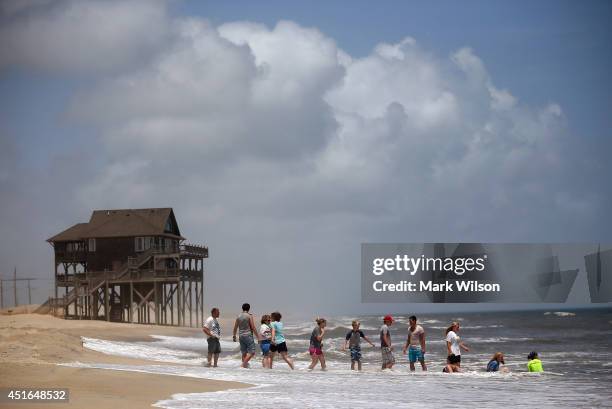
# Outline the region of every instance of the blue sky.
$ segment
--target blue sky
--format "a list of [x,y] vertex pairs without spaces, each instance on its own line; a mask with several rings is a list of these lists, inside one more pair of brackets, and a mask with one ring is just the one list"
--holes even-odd
[[212,303],[229,290],[243,297],[252,293],[252,276],[264,281],[290,276],[282,297],[307,303],[309,292],[321,291],[329,309],[339,311],[352,307],[356,301],[332,296],[341,291],[358,294],[359,246],[362,242],[610,241],[609,209],[612,204],[612,188],[609,182],[611,141],[612,3],[604,1],[333,2],[223,2],[130,0],[122,2],[86,1],[35,2],[5,1],[0,8],[0,223],[15,234],[0,239],[0,274],[5,275],[15,266],[36,276],[50,278],[51,249],[43,240],[74,223],[87,220],[92,209],[173,206],[183,233],[192,241],[210,245],[209,283],[219,290],[209,296]]

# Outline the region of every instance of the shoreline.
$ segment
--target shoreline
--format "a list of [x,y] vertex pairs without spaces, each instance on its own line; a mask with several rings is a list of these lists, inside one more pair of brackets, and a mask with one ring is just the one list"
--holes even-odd
[[[151,335],[192,336],[202,331],[198,328],[172,327],[84,320],[66,320],[48,315],[28,314],[0,315],[0,388],[69,388],[70,403],[43,403],[55,407],[114,408],[118,407],[149,408],[158,401],[165,400],[178,393],[196,393],[253,387],[245,383],[186,377],[142,372],[70,367],[58,365],[74,362],[130,365],[136,368],[146,365],[177,365],[148,360],[113,356],[84,348],[80,337],[88,337],[118,341],[152,341]],[[22,403],[18,406],[23,409],[40,407],[41,403]],[[3,402],[0,407],[8,407]]]

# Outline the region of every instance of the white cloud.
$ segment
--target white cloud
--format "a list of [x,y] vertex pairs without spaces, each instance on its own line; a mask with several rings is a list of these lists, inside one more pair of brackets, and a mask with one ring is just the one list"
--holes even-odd
[[375,118],[383,116],[391,103],[400,103],[410,119],[416,126],[423,128],[447,125],[457,120],[458,110],[456,97],[446,83],[442,72],[440,62],[420,49],[414,40],[409,38],[402,41],[398,44],[379,44],[371,55],[354,61],[347,66],[347,73],[340,86],[328,92],[326,99],[334,108],[336,112],[353,113],[365,118]]
[[273,30],[268,30],[265,26],[248,23],[227,23],[218,28],[220,35],[237,45],[246,45],[251,50],[260,73],[254,89],[253,99],[255,103],[267,105],[278,99],[278,104],[299,104],[306,98],[317,98],[342,76],[342,70],[338,62],[338,51],[334,42],[315,29],[307,29],[289,21],[280,21]]
[[[144,152],[155,155],[183,154],[189,157],[200,154],[209,159],[218,158],[221,151],[225,155],[266,155],[291,157],[321,149],[330,137],[336,125],[323,95],[341,76],[344,70],[338,62],[338,51],[333,41],[326,39],[316,30],[302,28],[293,23],[281,22],[272,30],[251,23],[223,25],[218,31],[202,21],[187,20],[176,22],[172,46],[159,52],[158,57],[148,66],[104,82],[76,99],[71,110],[72,117],[101,124],[111,124],[106,129],[106,140],[113,153],[131,155]],[[291,47],[296,42],[300,47]]]

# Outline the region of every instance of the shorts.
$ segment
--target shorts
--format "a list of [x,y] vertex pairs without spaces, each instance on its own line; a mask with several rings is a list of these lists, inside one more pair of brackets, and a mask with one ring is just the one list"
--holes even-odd
[[255,354],[255,344],[254,339],[252,335],[242,335],[239,337],[240,349],[242,354],[246,354],[247,353],[251,354]]
[[421,349],[420,347],[409,346],[408,355],[409,362],[413,363],[417,361],[424,362],[424,354]]
[[283,342],[279,344],[272,344],[270,348],[271,351],[273,352],[277,352],[281,353],[284,352],[288,352],[287,347],[285,342]]
[[268,340],[261,341],[260,346],[260,347],[263,356],[269,356],[271,351],[271,343],[269,340]]
[[453,363],[460,363],[461,361],[461,355],[456,355],[452,354],[448,356],[448,362],[452,364]]
[[360,346],[352,346],[354,347],[350,347],[349,349],[351,356],[351,361],[355,362],[359,362],[361,359],[362,355]]
[[208,353],[211,354],[219,354],[221,351],[220,342],[218,338],[214,337],[209,337],[207,338],[208,348]]
[[395,359],[390,347],[381,347],[382,359],[382,364],[385,365],[393,364],[395,363]]
[[321,348],[318,348],[311,345],[309,348],[309,352],[311,356],[318,356],[323,355]]

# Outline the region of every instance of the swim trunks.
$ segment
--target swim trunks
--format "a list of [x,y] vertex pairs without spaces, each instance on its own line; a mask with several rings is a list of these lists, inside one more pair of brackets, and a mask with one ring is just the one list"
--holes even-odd
[[242,354],[251,353],[249,354],[254,354],[255,352],[255,344],[254,339],[252,335],[242,335],[239,337],[240,349]]
[[422,351],[420,346],[416,347],[411,345],[409,348],[408,352],[408,356],[409,362],[413,363],[417,361],[423,362],[424,360],[424,354]]
[[260,346],[260,347],[263,356],[267,356],[270,354],[271,350],[271,343],[269,340],[268,340],[261,341]]
[[396,363],[395,362],[394,356],[393,354],[390,347],[383,347],[381,348],[382,358],[382,364],[386,366],[387,365]]
[[361,348],[358,346],[353,346],[355,347],[350,347],[351,361],[356,362],[360,361],[360,360],[362,356],[361,352]]
[[315,346],[310,346],[309,348],[309,352],[312,357],[314,355],[319,356],[323,354],[321,348],[313,347]]
[[213,354],[219,354],[221,351],[220,342],[218,338],[216,337],[209,337],[207,338],[208,348],[208,353]]
[[288,352],[287,347],[285,342],[281,342],[283,343],[276,344],[272,344],[270,350],[273,352],[280,352],[278,353],[284,352]]

